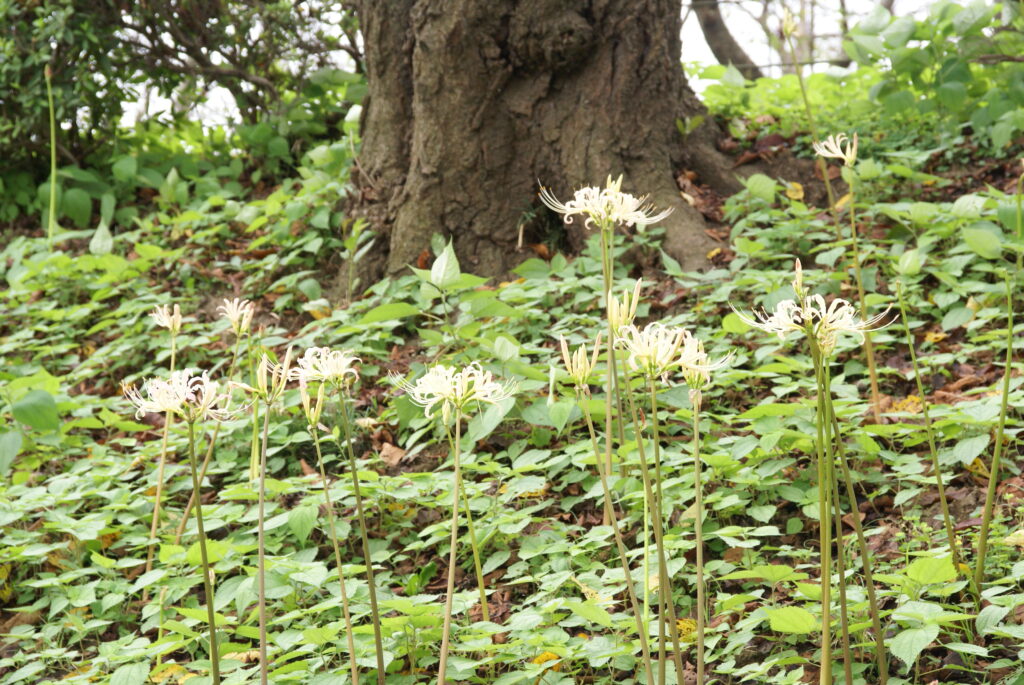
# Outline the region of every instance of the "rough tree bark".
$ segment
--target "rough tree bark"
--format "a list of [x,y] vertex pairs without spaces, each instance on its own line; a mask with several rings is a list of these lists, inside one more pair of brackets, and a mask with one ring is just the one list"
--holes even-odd
[[[386,236],[387,251],[369,271],[399,273],[425,249],[433,232],[452,237],[465,269],[484,275],[502,274],[527,256],[516,252],[517,228],[533,210],[544,220],[527,224],[527,242],[537,242],[554,219],[539,210],[538,182],[551,186],[559,197],[569,196],[575,187],[603,183],[607,175],[625,173],[624,190],[650,195],[656,206],[676,209],[666,225],[666,250],[690,269],[703,265],[707,247],[702,216],[682,200],[673,176],[685,155],[675,119],[704,111],[686,84],[680,65],[680,0],[416,0],[360,0],[359,15],[364,38],[369,93],[363,115],[363,146],[359,160],[359,181],[363,210]],[[694,148],[715,155],[709,126],[691,134]],[[569,227],[569,243],[578,249],[585,238],[579,221]],[[721,160],[708,169],[729,183],[728,166]]]
[[713,54],[720,64],[726,65],[731,64],[737,68],[746,79],[762,78],[763,74],[737,42],[728,28],[722,16],[718,0],[694,0],[692,6],[701,27],[704,36]]

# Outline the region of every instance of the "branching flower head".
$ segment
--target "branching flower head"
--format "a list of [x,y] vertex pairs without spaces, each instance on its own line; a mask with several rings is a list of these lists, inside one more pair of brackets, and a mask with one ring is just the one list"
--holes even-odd
[[414,383],[392,374],[391,379],[400,388],[406,392],[414,403],[424,408],[426,417],[432,419],[436,405],[441,405],[443,422],[447,423],[454,409],[461,412],[472,402],[496,404],[512,396],[516,389],[515,383],[502,383],[494,379],[491,373],[482,369],[478,362],[473,362],[460,371],[445,365],[439,365],[432,367]]
[[248,300],[243,300],[239,298],[231,299],[224,298],[222,305],[217,309],[229,322],[236,336],[240,336],[248,332],[255,310],[255,305]]
[[211,380],[206,372],[195,376],[189,368],[172,373],[168,380],[154,378],[147,381],[143,387],[146,396],[132,385],[122,384],[122,390],[127,399],[137,408],[136,417],[141,418],[148,412],[172,413],[190,423],[204,419],[224,420],[229,414],[222,406],[228,399],[228,395],[220,392],[220,385],[215,381]]
[[613,297],[609,291],[607,300],[608,304],[607,316],[612,330],[617,336],[620,329],[633,324],[640,298],[640,294],[642,287],[642,279],[638,279],[632,292],[626,291],[621,301]]
[[827,140],[823,142],[814,141],[813,146],[816,153],[822,157],[839,159],[843,160],[845,166],[852,167],[855,163],[857,158],[858,138],[856,132],[850,140],[844,133],[833,136],[829,136]]
[[667,379],[668,372],[679,362],[676,355],[690,334],[685,329],[665,326],[657,322],[646,325],[642,330],[632,325],[624,327],[620,332],[620,337],[616,342],[628,352],[627,364],[630,369],[643,375],[649,379],[660,377]]
[[574,193],[573,199],[563,203],[556,199],[548,188],[542,188],[540,194],[541,202],[554,211],[563,215],[565,223],[572,223],[574,215],[585,216],[585,227],[589,229],[613,230],[617,224],[641,227],[659,222],[671,214],[672,208],[654,214],[654,208],[647,200],[647,196],[637,197],[621,191],[622,175],[613,181],[609,175],[604,189],[594,186],[581,188]]
[[581,345],[571,354],[565,337],[560,337],[560,347],[565,369],[572,380],[576,389],[588,394],[589,379],[596,365],[601,346],[601,336],[600,331],[594,342],[592,355],[588,356],[586,344]]
[[173,337],[180,332],[182,324],[182,317],[179,304],[176,304],[172,307],[168,305],[163,305],[155,307],[150,313],[150,317],[154,320],[157,325],[168,329]]
[[358,379],[358,372],[353,365],[361,361],[348,350],[333,350],[328,347],[314,347],[306,350],[302,357],[297,358],[297,367],[292,370],[293,377],[308,383],[315,382],[320,382],[342,387]]

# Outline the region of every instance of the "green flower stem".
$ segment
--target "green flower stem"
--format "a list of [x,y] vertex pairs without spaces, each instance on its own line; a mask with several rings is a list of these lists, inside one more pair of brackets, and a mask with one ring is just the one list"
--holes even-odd
[[[794,57],[793,68],[797,78],[807,119],[808,128],[814,140],[818,140],[818,136],[814,118],[811,108],[808,94],[802,71],[802,67],[796,63],[796,52],[792,36],[787,34],[786,39],[789,44],[791,53]],[[835,215],[835,196],[829,176],[826,161],[819,156],[816,161],[825,184],[829,208]],[[840,232],[839,223],[837,218],[836,223],[837,240],[840,238]]]
[[269,404],[265,411],[260,454],[260,458],[258,474],[258,519],[257,523],[258,543],[258,561],[257,576],[260,666],[260,680],[262,685],[268,685],[269,677],[267,620],[265,580],[265,480],[269,429],[270,409]]
[[910,330],[902,290],[902,284],[898,282],[896,293],[913,369],[918,396],[920,397],[925,428],[928,441],[934,474],[943,514],[945,531],[950,548],[954,566],[959,571],[961,562],[963,558],[957,544],[951,517],[935,441],[934,431],[929,411],[929,404],[926,397],[921,379],[921,375],[915,348],[915,342]]
[[57,152],[55,110],[52,89],[52,72],[48,63],[43,70],[46,83],[48,103],[50,136],[50,179],[47,229],[48,241],[51,247],[57,225],[56,215],[57,179]]
[[362,549],[365,562],[366,574],[374,631],[378,685],[384,685],[386,676],[385,669],[380,618],[377,600],[375,579],[368,538],[367,530],[356,461],[352,444],[352,435],[344,395],[340,393],[340,408],[342,428],[346,445],[359,525]]
[[[869,375],[871,394],[872,415],[876,424],[881,424],[881,402],[876,362],[873,345],[871,330],[863,330],[864,340],[864,346]],[[856,222],[854,188],[851,182],[850,195],[850,224],[855,276],[858,294],[858,302],[861,312],[866,312],[866,299],[861,266],[857,227]]]
[[701,407],[701,390],[691,390],[691,397],[693,408],[692,441],[694,465],[695,515],[696,570],[697,618],[696,640],[697,648],[697,684],[703,684],[705,680],[705,644],[704,633],[706,617],[706,593],[704,575],[703,538],[703,489],[701,459],[701,448],[699,422]]
[[[847,596],[847,584],[842,522],[842,511],[837,479],[834,476],[834,458],[830,460],[833,470],[831,481],[832,485],[832,496],[835,526],[835,536],[837,552],[836,559],[836,568],[839,580],[840,616],[841,640],[843,655],[843,664],[845,683],[853,683],[852,664],[852,656],[849,631],[849,618]],[[856,516],[857,512],[851,512],[851,517]]]
[[[655,541],[659,557],[659,598],[668,593],[667,607],[670,621],[669,630],[675,649],[674,655],[678,685],[684,685],[684,673],[682,665],[674,603],[671,597],[671,589],[667,571],[667,564],[663,549],[662,522],[660,503],[656,497],[651,481],[650,469],[648,468],[636,404],[631,386],[627,384],[627,398],[633,422],[636,429],[638,453],[641,466],[641,472],[646,497],[651,501],[651,506]],[[664,684],[665,675],[664,640],[659,647],[659,682]],[[657,451],[657,415],[655,410],[653,419],[655,447]],[[658,618],[663,627],[665,618],[663,612]],[[652,405],[656,407],[656,397],[652,397]],[[665,635],[660,630],[660,636]]]
[[[474,567],[480,598],[481,613],[483,621],[489,622],[489,608],[477,539],[474,528],[467,489],[464,480],[460,485],[464,509],[467,520],[467,526],[470,538]],[[450,430],[445,426],[446,433],[449,441],[450,448],[454,448]]]
[[457,561],[458,524],[459,502],[459,486],[461,481],[460,450],[462,410],[455,410],[455,431],[454,448],[452,453],[454,464],[454,471],[452,501],[452,512],[449,561],[441,648],[438,672],[438,685],[446,685],[446,669],[449,649],[455,574],[455,568]]
[[[846,457],[839,424],[832,405],[831,395],[826,396],[829,407],[829,413],[835,436],[836,451],[844,482],[847,497],[855,511],[851,517],[858,545],[868,599],[874,637],[874,651],[878,673],[878,685],[886,685],[888,676],[888,665],[886,651],[880,617],[880,613],[873,576],[870,550],[867,545],[859,515],[853,503],[857,502],[852,475]],[[827,382],[830,386],[830,377]]]
[[[1024,206],[1022,206],[1022,199],[1024,199],[1024,172],[1018,178],[1016,189],[1016,223],[1018,244],[1024,243]],[[1024,269],[1024,252],[1018,252],[1017,259],[1017,266],[1018,272]]]
[[346,628],[346,640],[349,653],[349,662],[353,685],[359,685],[359,671],[357,666],[352,623],[340,549],[337,536],[333,503],[330,497],[328,481],[325,470],[317,426],[310,424],[309,428],[313,437],[316,454],[323,487],[323,492],[329,527],[329,532],[332,544],[339,581],[344,621]]
[[577,392],[577,404],[582,408],[587,425],[602,486],[604,499],[604,508],[610,521],[625,580],[627,592],[634,615],[644,663],[646,682],[653,684],[654,680],[651,655],[647,638],[647,630],[644,618],[641,614],[639,604],[633,586],[633,582],[625,547],[612,502],[610,487],[608,480],[608,474],[603,467],[595,429],[589,408]]
[[[605,315],[608,335],[608,370],[605,381],[606,399],[605,432],[605,471],[610,474],[612,470],[613,412],[613,400],[615,385],[616,366],[614,342],[614,333],[610,319]],[[612,243],[614,226],[602,226],[600,228],[601,242],[603,281],[606,300],[610,299],[613,265]],[[610,525],[606,512],[603,517],[603,525]]]
[[209,647],[213,685],[219,685],[221,681],[219,663],[219,654],[216,639],[216,627],[214,607],[214,594],[210,568],[208,560],[206,538],[199,495],[200,491],[200,482],[198,476],[198,466],[195,452],[194,421],[188,421],[189,441],[189,457],[193,486],[193,493],[196,500],[195,512],[203,577],[204,592],[206,603],[209,628]]
[[[165,413],[165,424],[163,428],[161,444],[161,451],[156,474],[156,491],[147,552],[147,559],[145,569],[146,574],[152,570],[155,551],[156,536],[158,531],[160,518],[165,468],[170,428],[173,423],[173,413],[169,411]],[[143,590],[142,600],[144,604],[148,599],[148,587]]]
[[998,481],[1008,406],[1008,400],[1012,367],[1013,337],[1014,319],[1011,283],[1008,274],[1005,278],[1007,309],[1006,353],[1000,414],[992,460],[981,528],[979,533],[974,583],[977,591],[980,591],[984,577],[989,528],[993,515],[995,494]]
[[818,485],[820,570],[822,626],[821,631],[821,661],[819,682],[823,685],[832,685],[831,624],[831,545],[829,505],[829,496],[830,490],[826,457],[826,412],[824,408],[824,397],[827,390],[823,370],[823,360],[813,330],[807,330],[807,336],[810,343],[815,370],[818,399],[816,417],[817,442],[816,446],[817,458],[817,479]]

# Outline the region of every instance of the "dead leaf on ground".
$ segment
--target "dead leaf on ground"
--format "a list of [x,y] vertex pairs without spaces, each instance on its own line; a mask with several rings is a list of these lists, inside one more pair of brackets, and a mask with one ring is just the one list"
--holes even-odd
[[386,441],[382,446],[380,452],[380,456],[387,466],[393,468],[397,466],[403,460],[407,453],[407,451],[396,446]]

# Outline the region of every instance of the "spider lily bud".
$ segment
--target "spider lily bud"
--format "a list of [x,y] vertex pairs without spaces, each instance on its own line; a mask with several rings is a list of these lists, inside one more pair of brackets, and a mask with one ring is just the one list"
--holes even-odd
[[599,332],[593,346],[592,356],[588,357],[585,343],[579,346],[571,355],[565,337],[560,337],[560,346],[564,365],[568,374],[573,381],[576,389],[586,393],[588,389],[589,379],[596,366],[601,344],[601,335]]
[[610,291],[607,296],[608,308],[607,316],[613,333],[617,334],[620,329],[633,324],[639,302],[642,285],[642,279],[638,279],[632,293],[626,292],[621,301],[613,298]]
[[180,332],[182,324],[182,317],[179,305],[175,304],[172,309],[169,305],[156,306],[150,313],[150,317],[153,318],[156,324],[169,330],[172,336],[176,335]]

